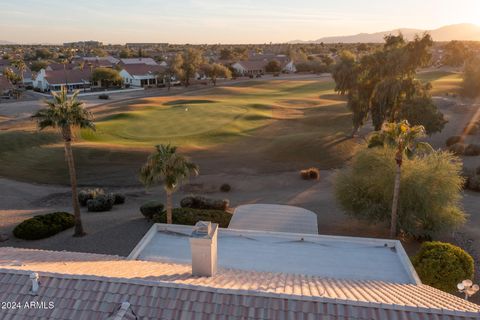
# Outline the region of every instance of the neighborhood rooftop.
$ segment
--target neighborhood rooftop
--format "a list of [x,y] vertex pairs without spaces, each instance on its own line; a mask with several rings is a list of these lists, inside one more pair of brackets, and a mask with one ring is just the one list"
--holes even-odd
[[[403,249],[397,241],[347,237],[343,237],[246,230],[219,229],[218,238],[218,266],[226,268],[234,268],[248,271],[269,272],[292,274],[354,280],[376,280],[397,283],[417,283],[417,278]],[[158,225],[158,231],[153,226],[153,235],[149,232],[130,256],[141,260],[164,261],[191,264],[191,258],[189,238],[193,228],[186,226],[170,226]]]
[[[127,258],[107,255],[12,248],[0,248],[0,301],[55,301],[55,309],[28,309],[3,311],[2,319],[28,319],[37,318],[60,319],[289,319],[330,319],[334,320],[387,319],[418,320],[443,319],[447,320],[480,319],[480,306],[418,282],[406,265],[392,257],[405,255],[398,246],[394,251],[391,246],[395,241],[386,240],[387,247],[373,245],[381,240],[301,235],[304,240],[295,240],[299,235],[292,234],[266,233],[263,237],[259,232],[221,229],[218,237],[219,247],[219,267],[217,273],[210,277],[192,275],[192,263],[186,254],[184,245],[193,229],[187,226],[155,224]],[[369,279],[364,269],[357,274],[344,272],[372,262],[345,261],[346,268],[337,263],[339,273],[335,276],[326,276],[327,267],[321,263],[323,257],[328,265],[333,263],[334,257],[326,257],[335,250],[347,252],[336,254],[336,260],[358,251],[356,259],[371,260],[386,259],[403,276],[381,275],[385,264],[371,269],[376,275]],[[38,273],[40,285],[37,294],[32,296],[32,272]],[[298,259],[295,269],[279,267],[289,265],[292,258]],[[387,276],[396,278],[383,281],[378,279]],[[311,254],[312,261],[308,262],[306,254]],[[271,249],[265,258],[260,255],[267,254],[266,247]],[[251,251],[252,256],[240,258]],[[272,263],[265,269],[268,258]],[[284,261],[279,263],[278,258],[284,256]],[[319,262],[318,269],[313,266]]]

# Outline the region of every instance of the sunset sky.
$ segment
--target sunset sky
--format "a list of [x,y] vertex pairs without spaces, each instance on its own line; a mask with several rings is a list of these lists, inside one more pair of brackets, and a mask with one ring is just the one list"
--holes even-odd
[[174,1],[152,0],[86,0],[72,1],[48,0],[44,1],[30,0],[13,1],[9,0],[0,0],[2,11],[0,22],[0,39],[22,43],[58,43],[81,40],[98,40],[107,43],[146,42],[191,43],[250,43],[283,42],[296,39],[311,40],[326,36],[356,34],[362,32],[375,32],[401,28],[433,29],[445,25],[459,23],[471,23],[480,24],[480,0],[405,0],[401,1],[381,0],[358,1],[350,0],[333,1],[305,0],[239,0],[235,1],[217,0],[180,0]]

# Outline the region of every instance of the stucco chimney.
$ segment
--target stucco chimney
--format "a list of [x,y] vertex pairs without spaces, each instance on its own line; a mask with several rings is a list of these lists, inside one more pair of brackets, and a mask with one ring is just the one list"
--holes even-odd
[[198,221],[193,229],[190,240],[190,244],[192,257],[192,275],[209,277],[214,276],[217,270],[217,242],[218,224],[212,224],[211,222],[203,221]]

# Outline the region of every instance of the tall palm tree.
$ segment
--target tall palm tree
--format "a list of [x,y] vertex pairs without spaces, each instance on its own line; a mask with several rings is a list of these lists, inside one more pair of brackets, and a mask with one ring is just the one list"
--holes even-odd
[[75,91],[71,97],[68,97],[66,88],[63,86],[60,92],[52,92],[53,100],[45,102],[47,107],[40,110],[31,117],[35,119],[40,130],[47,128],[54,128],[59,130],[63,138],[64,142],[65,156],[69,171],[72,194],[72,202],[75,219],[75,227],[74,236],[78,237],[85,235],[81,219],[80,210],[77,193],[77,181],[72,148],[73,130],[76,128],[87,128],[95,130],[95,126],[93,122],[93,116],[84,106],[83,102],[79,101],[77,97],[79,92]]
[[400,191],[401,172],[404,155],[410,158],[418,152],[430,152],[434,149],[427,143],[418,141],[418,139],[425,136],[425,128],[419,125],[411,126],[406,119],[398,123],[384,123],[381,131],[373,134],[370,139],[369,143],[369,147],[382,146],[387,146],[395,149],[396,172],[395,177],[393,198],[391,212],[390,238],[395,238],[397,234],[398,207]]
[[180,184],[191,175],[198,175],[199,169],[197,165],[191,162],[189,162],[187,158],[177,153],[177,147],[169,145],[157,145],[155,150],[149,157],[145,164],[141,169],[140,176],[140,180],[147,188],[162,181],[167,197],[166,205],[167,211],[167,223],[172,224],[172,195]]

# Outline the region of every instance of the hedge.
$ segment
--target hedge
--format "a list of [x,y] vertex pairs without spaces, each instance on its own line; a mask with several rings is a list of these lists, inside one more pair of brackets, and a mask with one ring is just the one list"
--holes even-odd
[[164,210],[164,206],[162,202],[156,200],[152,200],[143,204],[140,208],[140,210],[144,217],[148,219],[152,219],[153,218],[155,214],[161,214]]
[[224,200],[218,199],[213,199],[200,196],[188,196],[181,200],[180,204],[182,208],[202,209],[213,210],[219,210],[226,211],[229,207],[229,200],[223,199]]
[[[174,208],[172,211],[173,224],[188,225],[195,225],[199,221],[209,221],[213,223],[218,223],[221,228],[227,228],[229,224],[232,217],[232,214],[228,212],[220,210],[194,209],[190,208]],[[166,212],[162,212],[161,214],[154,214],[153,221],[157,223],[166,223]]]
[[456,285],[463,280],[468,279],[472,279],[474,274],[474,260],[469,254],[462,249],[449,243],[437,242],[424,242],[417,255],[412,258],[412,262],[419,276],[423,283],[444,291],[452,293],[457,291]]
[[73,227],[75,223],[73,215],[65,212],[55,212],[47,214],[35,216],[24,221],[17,225],[13,231],[13,234],[18,238],[28,240],[35,240],[49,237],[69,228]]

